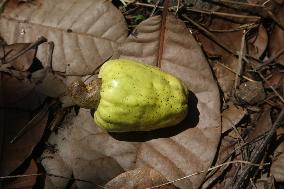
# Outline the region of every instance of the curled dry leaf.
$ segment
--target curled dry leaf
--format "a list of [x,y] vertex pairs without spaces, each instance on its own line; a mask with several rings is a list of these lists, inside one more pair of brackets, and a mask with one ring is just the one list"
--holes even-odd
[[[271,36],[269,46],[269,50],[270,56],[274,56],[280,52],[284,52],[284,30],[283,30],[279,27],[276,24],[271,34]],[[281,8],[276,16],[280,21],[282,23],[284,23],[284,3],[281,7]],[[282,65],[284,65],[284,55],[283,53],[275,59],[276,62]]]
[[31,120],[34,115],[36,109],[39,108],[45,98],[45,96],[39,94],[34,91],[34,86],[27,81],[21,81],[14,78],[8,75],[9,74],[0,73],[1,77],[0,84],[0,104],[1,108],[0,113],[0,120],[2,133],[0,130],[1,147],[0,174],[1,176],[5,176],[9,174],[22,164],[27,157],[29,157],[35,147],[41,138],[46,126],[48,117],[46,109],[43,109],[43,114],[34,121],[33,124],[28,131],[12,144],[9,143],[21,129]]
[[[109,1],[101,0],[86,0],[78,2],[74,0],[63,0],[59,2],[54,0],[50,0],[41,2],[36,1],[33,3],[19,3],[15,6],[14,1],[9,1],[1,15],[0,22],[0,31],[1,35],[7,43],[26,42],[35,41],[38,37],[43,36],[55,43],[52,68],[55,71],[63,72],[68,75],[84,75],[92,73],[96,67],[112,56],[114,49],[118,43],[124,41],[127,35],[127,29],[126,24],[122,15]],[[46,62],[45,58],[48,53],[48,45],[41,45],[38,50],[37,56],[42,62]]]
[[[120,174],[120,175],[113,179],[105,185],[106,188],[119,189],[123,188],[126,189],[133,189],[131,188],[140,189],[144,189],[153,186],[159,185],[164,183],[168,181],[158,172],[153,169],[146,167],[142,168],[138,168],[134,170],[128,171],[124,173]],[[176,189],[176,187],[172,184],[171,184],[164,186],[158,188],[162,189]]]
[[[5,182],[3,184],[3,189],[28,189],[33,188],[36,183],[37,177],[35,176],[31,176],[29,177],[25,177],[13,179],[9,179]],[[23,174],[24,175],[34,174],[38,172],[38,168],[35,160],[32,159],[29,163],[28,167],[27,168]]]
[[[170,15],[165,18],[163,27],[160,16],[152,17],[142,22],[136,29],[138,36],[131,35],[118,51],[120,58],[126,58],[153,65],[160,65],[161,69],[170,73],[183,80],[190,91],[189,100],[189,114],[183,122],[176,126],[171,127],[148,132],[114,133],[108,133],[95,125],[91,116],[86,110],[81,109],[78,116],[72,121],[72,127],[68,128],[70,135],[60,138],[66,138],[70,144],[71,149],[69,153],[62,153],[67,151],[59,144],[58,151],[72,170],[74,177],[91,181],[97,184],[105,184],[110,180],[125,171],[132,170],[138,168],[150,167],[156,171],[168,180],[173,180],[209,168],[215,156],[221,132],[220,117],[220,105],[219,92],[208,64],[198,44],[190,34],[182,21],[177,19],[174,16]],[[192,188],[198,188],[204,180],[205,174],[199,175],[174,183],[177,187],[189,189]],[[80,188],[87,188],[86,183],[80,182],[76,185]]]

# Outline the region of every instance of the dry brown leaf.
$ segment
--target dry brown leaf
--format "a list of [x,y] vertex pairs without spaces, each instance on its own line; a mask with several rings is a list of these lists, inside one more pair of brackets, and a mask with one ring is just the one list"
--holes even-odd
[[[217,37],[220,42],[228,47],[231,51],[236,53],[240,50],[243,33],[243,30],[236,29],[246,23],[252,23],[244,20],[240,20],[237,22],[231,22],[230,19],[213,18],[211,22],[210,26],[207,26],[208,30],[213,30],[212,33]],[[202,34],[198,34],[197,37],[202,44],[203,49],[209,57],[214,57],[218,56],[221,57],[220,63],[225,65],[235,72],[237,72],[238,68],[238,58],[232,54],[228,52],[222,48],[214,42]],[[255,58],[259,58],[264,52],[266,48],[268,41],[267,32],[261,24],[255,33],[253,37],[246,41],[248,47],[247,53]],[[222,65],[213,63],[212,66],[219,84],[226,98],[230,97],[232,94],[232,90],[234,86],[235,74],[230,71],[223,66]]]
[[281,82],[283,82],[284,78],[284,74],[278,71],[278,69],[274,69],[276,70],[272,70],[271,77],[270,79],[269,77],[268,83],[264,83],[264,87],[267,88],[269,88],[269,86],[273,86],[275,88],[281,87]]
[[275,155],[274,160],[273,158],[271,169],[271,173],[278,183],[279,182],[284,182],[284,142],[282,142],[277,148],[274,153]]
[[41,105],[45,97],[39,94],[34,91],[34,86],[26,81],[20,81],[4,73],[0,73],[1,78],[0,83],[0,105],[1,107],[0,111],[1,135],[1,146],[0,153],[1,151],[0,170],[0,175],[5,176],[9,174],[22,164],[25,159],[30,156],[34,148],[41,138],[44,130],[46,126],[48,117],[46,112],[38,119],[34,123],[27,132],[12,144],[9,143],[17,133],[30,121],[34,114],[36,109]]
[[247,112],[244,108],[237,106],[233,104],[230,104],[228,108],[222,112],[222,133],[223,133],[229,130],[233,129],[234,126],[240,122],[247,113]]
[[[144,189],[149,187],[158,185],[167,182],[167,179],[166,179],[158,172],[153,169],[146,167],[142,167],[144,168],[140,168],[123,173],[113,179],[105,185],[106,188],[119,189],[134,189],[132,188],[139,189]],[[158,188],[162,189],[176,189],[176,188],[173,184],[169,184],[169,185],[161,187]]]
[[[3,189],[29,189],[33,188],[36,183],[37,177],[35,176],[31,176],[29,177],[25,177],[14,179],[10,179],[6,182],[4,182],[4,184]],[[38,168],[36,163],[35,160],[32,159],[29,164],[29,165],[23,174],[25,175],[34,174],[38,172]]]
[[[36,49],[30,49],[30,50],[26,52],[24,56],[21,56],[16,59],[13,61],[12,61],[10,66],[19,71],[27,71],[30,67],[32,64],[36,53]],[[5,58],[6,61],[9,61],[11,57],[18,53],[29,46],[31,44],[27,43],[17,43],[19,44],[15,44],[4,46],[2,47],[0,51],[0,56],[1,58]],[[5,65],[5,60],[4,63]]]
[[270,107],[268,106],[266,107],[264,107],[264,111],[260,114],[258,120],[256,121],[254,129],[251,131],[248,137],[248,142],[250,142],[259,137],[263,135],[267,132],[272,128],[272,122],[270,114]]
[[[108,133],[95,126],[90,114],[85,110],[81,109],[78,116],[74,120],[68,130],[69,135],[65,136],[61,134],[60,138],[68,138],[71,148],[71,154],[63,153],[65,148],[59,146],[58,150],[64,160],[72,170],[75,178],[78,178],[91,181],[97,184],[104,184],[122,172],[138,168],[150,167],[158,172],[168,180],[173,180],[198,171],[205,170],[209,168],[215,156],[221,132],[220,123],[220,102],[218,89],[206,60],[198,44],[188,31],[183,22],[171,15],[166,17],[165,27],[161,29],[161,16],[152,17],[144,21],[136,28],[137,36],[130,35],[128,39],[119,50],[120,58],[127,58],[136,60],[153,65],[157,65],[159,52],[161,52],[160,61],[161,69],[171,73],[182,79],[190,90],[189,105],[190,108],[188,117],[180,124],[174,127],[167,128],[149,132],[115,133]],[[181,188],[198,188],[204,180],[205,174],[200,175],[174,183],[177,186]],[[77,186],[80,188],[87,187],[85,183],[80,182]],[[163,46],[163,51],[158,50],[161,43]],[[160,34],[164,35],[164,41],[161,41]]]
[[[269,53],[271,56],[275,56],[275,54],[276,54],[284,49],[284,30],[283,30],[279,27],[276,24],[271,34],[271,36],[269,46]],[[276,16],[280,21],[280,22],[284,23],[284,3],[281,7],[281,8]],[[284,54],[282,53],[279,57],[275,59],[277,63],[284,65]]]
[[[50,41],[54,41],[55,47],[53,57],[53,67],[54,71],[64,72],[69,75],[83,75],[92,73],[98,65],[102,63],[112,56],[114,49],[119,42],[123,42],[127,35],[127,29],[126,24],[122,15],[109,1],[101,0],[83,0],[79,2],[75,0],[64,0],[58,1],[54,0],[42,1],[44,2],[35,1],[32,3],[17,3],[16,6],[14,1],[9,1],[1,15],[0,22],[0,34],[8,44],[23,42],[28,42],[35,41],[39,36],[44,36]],[[48,45],[41,45],[38,50],[37,56],[42,62],[46,63],[46,54],[48,54]]]

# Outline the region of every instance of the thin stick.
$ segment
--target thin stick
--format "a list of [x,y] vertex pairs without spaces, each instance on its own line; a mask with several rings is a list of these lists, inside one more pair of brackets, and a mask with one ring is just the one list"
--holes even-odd
[[[219,40],[214,34],[210,32],[205,28],[188,17],[186,15],[182,14],[182,18],[183,17],[193,25],[203,32],[206,36],[212,40],[218,45],[225,50],[230,53],[237,57],[240,56],[238,55],[240,54],[235,51],[231,49],[226,45],[224,44],[220,41]],[[247,63],[249,63],[248,59],[247,58],[247,57],[252,59],[256,61],[260,61],[258,59],[254,57],[247,54],[246,53],[243,57],[243,60]]]
[[[187,16],[183,14],[182,13],[182,17],[183,17],[193,25],[203,32],[204,34],[212,40],[218,45],[228,52],[236,56],[239,56],[237,52],[231,49],[226,45],[219,41],[219,40],[215,35],[210,32],[205,28],[191,19]],[[247,61],[248,61],[244,56],[243,58]]]
[[89,183],[96,186],[101,188],[104,189],[109,189],[101,185],[93,183],[93,182],[87,180],[72,178],[66,177],[59,175],[52,174],[48,173],[33,173],[35,174],[30,174],[18,175],[4,176],[0,176],[0,180],[5,179],[9,179],[22,178],[26,177],[41,176],[45,175],[49,176],[54,177],[65,179],[77,181]]
[[22,128],[20,130],[12,139],[10,142],[12,144],[28,130],[32,126],[38,121],[45,116],[48,112],[49,107],[53,105],[55,103],[52,103],[45,105],[30,121]]
[[5,63],[8,63],[13,61],[25,53],[29,50],[36,47],[41,44],[47,41],[48,40],[44,37],[42,35],[39,39],[38,37],[38,40],[33,43],[32,42],[29,46],[22,50],[18,52],[18,53],[11,57],[7,60],[6,59]]
[[161,68],[161,62],[164,49],[164,45],[165,41],[164,41],[165,39],[166,21],[168,13],[168,6],[169,2],[168,1],[170,0],[165,0],[163,5],[164,7],[161,19],[160,33],[159,40],[159,47],[158,51],[157,66],[159,68]]
[[[136,2],[135,5],[143,6],[153,8],[156,6],[152,4],[150,4],[138,2]],[[157,6],[157,8],[162,9],[163,9],[163,6]]]
[[240,83],[240,79],[239,75],[242,75],[243,71],[243,58],[245,46],[246,33],[248,32],[244,31],[243,34],[241,41],[241,45],[239,53],[238,62],[238,68],[237,73],[235,77],[235,81],[234,86],[235,90],[239,87]]
[[260,18],[259,16],[255,16],[243,15],[234,14],[230,13],[226,13],[220,12],[210,11],[200,10],[192,8],[186,8],[186,10],[199,13],[207,14],[211,15],[222,16],[227,18],[228,17],[243,18],[254,19],[259,20]]
[[[225,162],[225,163],[218,165],[212,167],[206,170],[204,170],[197,172],[194,173],[177,179],[171,181],[158,185],[146,188],[148,189],[152,189],[157,188],[171,184],[172,184],[179,181],[186,179],[199,174],[219,168],[226,165],[239,163],[243,164],[247,164],[249,165],[258,167],[263,166],[263,165],[253,163],[246,161],[241,161],[237,160],[235,161]],[[271,163],[265,163],[264,165],[268,165]]]
[[[231,72],[235,74],[239,74],[233,70],[229,67],[219,62],[216,63],[218,64]],[[243,77],[242,78],[252,82],[256,82],[256,81],[246,76],[242,75],[238,75],[239,77]]]
[[177,4],[175,14],[176,16],[179,10],[180,4],[180,0],[177,0]]
[[36,176],[40,176],[44,175],[40,173],[37,173],[33,174],[29,174],[23,175],[19,175],[5,176],[0,176],[0,179],[13,179],[18,178],[29,177]]
[[151,18],[154,14],[160,2],[160,0],[158,0],[155,5],[150,15]]
[[53,54],[54,48],[54,42],[51,41],[49,42],[48,43],[49,46],[48,53],[47,68],[53,70],[52,61]]
[[234,32],[242,30],[248,30],[259,26],[259,24],[252,23],[250,24],[245,24],[235,28],[223,30],[213,29],[209,29],[210,32],[215,32],[222,33],[226,32],[226,33],[230,32]]
[[225,6],[238,10],[248,12],[248,13],[258,15],[264,18],[269,18],[273,20],[280,28],[284,30],[284,26],[276,16],[268,9],[264,5],[266,4],[261,5],[255,4],[245,3],[236,1],[228,0],[210,0],[210,2]]

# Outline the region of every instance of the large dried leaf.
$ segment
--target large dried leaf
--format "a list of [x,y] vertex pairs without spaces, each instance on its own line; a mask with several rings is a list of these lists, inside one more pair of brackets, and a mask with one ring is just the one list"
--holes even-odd
[[[171,180],[205,169],[209,168],[215,155],[220,136],[220,103],[218,90],[207,62],[199,46],[182,21],[177,19],[173,15],[168,15],[163,26],[163,19],[159,16],[150,18],[140,24],[136,29],[137,36],[129,36],[125,43],[119,48],[120,58],[126,58],[153,65],[160,65],[161,69],[170,73],[183,80],[188,88],[192,93],[189,98],[192,98],[189,103],[190,111],[194,111],[195,107],[199,113],[199,118],[196,114],[188,115],[187,119],[180,125],[183,129],[168,135],[164,135],[168,132],[173,131],[173,128],[166,129],[160,132],[159,137],[155,136],[155,131],[151,137],[147,132],[144,137],[145,142],[141,144],[137,158],[136,167],[142,167],[148,165],[158,171],[169,180]],[[176,183],[176,186],[183,188],[195,188],[199,186],[203,180],[204,174],[197,177],[194,177],[187,181]],[[197,107],[191,100],[195,97],[197,101]],[[194,124],[194,119],[198,119]]]
[[44,130],[46,126],[48,117],[46,109],[44,113],[36,119],[34,121],[28,131],[21,136],[12,144],[9,143],[23,127],[31,120],[34,115],[36,109],[40,107],[45,96],[39,94],[34,91],[33,85],[25,81],[20,81],[4,73],[0,73],[1,78],[0,83],[0,116],[1,132],[0,130],[1,138],[1,146],[0,153],[1,151],[0,168],[0,175],[5,176],[9,174],[22,164],[26,158],[30,156],[34,148],[41,138]]
[[[41,3],[36,1],[33,3],[19,3],[15,6],[13,1],[10,0],[0,18],[0,34],[8,44],[19,42],[28,42],[35,41],[39,36],[44,36],[50,41],[54,41],[55,47],[53,58],[53,69],[56,71],[65,72],[66,74],[83,75],[90,73],[100,64],[109,58],[113,54],[113,50],[117,45],[118,42],[123,42],[127,34],[127,28],[123,16],[109,1],[101,0],[83,0],[79,2],[75,0],[48,0]],[[43,45],[38,48],[37,56],[42,62],[46,62],[45,58],[48,53],[48,49],[47,45]]]
[[[159,62],[162,70],[169,72],[182,79],[190,90],[189,105],[189,113],[186,119],[179,125],[172,127],[149,132],[115,133],[109,133],[95,126],[90,114],[81,108],[79,115],[72,122],[71,127],[68,128],[70,135],[66,136],[59,135],[62,138],[68,138],[71,148],[70,153],[63,153],[64,159],[72,169],[75,178],[86,179],[98,184],[104,184],[111,179],[124,171],[131,170],[137,168],[150,167],[159,173],[168,180],[176,179],[195,172],[208,169],[213,161],[218,145],[221,132],[220,117],[220,102],[218,89],[206,60],[198,44],[190,34],[182,21],[177,19],[173,16],[167,16],[165,20],[165,27],[161,29],[161,17],[157,16],[148,19],[140,24],[136,29],[138,36],[129,36],[126,42],[119,51],[121,58],[128,58],[155,65]],[[205,173],[173,184],[181,188],[198,188],[204,179]],[[59,146],[59,153],[65,152],[64,147]],[[80,183],[79,188],[87,188],[86,184]],[[163,51],[159,50],[163,45]]]

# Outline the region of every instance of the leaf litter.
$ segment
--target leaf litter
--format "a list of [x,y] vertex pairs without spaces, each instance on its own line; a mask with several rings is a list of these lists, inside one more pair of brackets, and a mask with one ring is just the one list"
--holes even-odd
[[[20,3],[13,1],[8,2],[0,18],[1,36],[9,44],[6,49],[17,49],[7,56],[1,53],[2,60],[27,47],[41,36],[45,36],[48,40],[54,42],[54,51],[48,42],[37,46],[37,54],[32,48],[9,64],[2,61],[0,66],[1,76],[9,77],[15,81],[5,85],[19,89],[23,82],[29,84],[18,92],[16,98],[27,95],[33,89],[31,93],[56,98],[66,106],[72,105],[65,87],[73,80],[91,74],[105,61],[111,57],[116,58],[121,57],[137,60],[157,66],[183,80],[191,92],[196,113],[190,116],[181,124],[181,128],[147,133],[136,133],[114,134],[108,133],[96,127],[88,110],[80,109],[78,114],[69,108],[58,111],[50,107],[46,109],[54,119],[50,136],[41,147],[40,153],[31,153],[33,147],[29,147],[29,152],[3,176],[10,174],[14,170],[25,170],[21,165],[29,157],[37,157],[44,150],[39,160],[45,168],[46,173],[45,188],[64,188],[68,185],[79,188],[109,187],[148,188],[162,187],[197,188],[226,188],[234,186],[236,188],[274,186],[273,175],[276,181],[281,181],[281,154],[281,150],[274,151],[276,142],[281,146],[284,137],[274,135],[281,127],[283,116],[283,97],[284,91],[281,42],[283,29],[282,13],[283,1],[250,1],[246,2],[218,1],[174,1],[169,3],[169,12],[164,10],[165,5],[158,1],[130,1],[124,4],[120,2],[113,2],[125,16],[131,33],[126,40],[127,31],[124,19],[113,5],[101,2],[90,4],[87,0],[76,5],[68,2],[57,3],[54,9],[53,2],[37,1]],[[108,7],[96,17],[88,9],[95,10],[103,6]],[[29,69],[36,62],[40,62],[42,66],[36,71]],[[91,30],[93,21],[106,23]],[[23,108],[13,100],[11,106],[17,110]],[[96,41],[94,52],[89,50],[93,46],[86,41]],[[71,12],[60,12],[66,4]],[[51,8],[55,14],[44,19]],[[80,21],[80,14],[88,15],[84,21]],[[109,33],[100,33],[106,27],[110,27]],[[40,141],[42,131],[35,131]],[[1,114],[1,120],[9,118],[6,114]],[[28,141],[23,134],[18,140]],[[1,141],[1,154],[6,151]],[[222,113],[222,131],[221,133],[220,108]],[[32,113],[26,121],[39,114]],[[0,137],[7,135],[2,128]],[[100,57],[96,57],[98,51],[104,53]],[[38,109],[44,107],[42,99]],[[207,58],[201,53],[200,44]],[[208,66],[207,61],[212,69],[214,78]],[[272,161],[271,173],[270,168],[268,161]],[[32,133],[31,128],[24,133]],[[109,16],[117,19],[104,19]],[[194,40],[190,31],[199,43]],[[253,88],[242,88],[247,85]],[[119,27],[116,31],[112,26]],[[58,22],[59,17],[64,21]],[[22,127],[27,124],[21,122]]]

